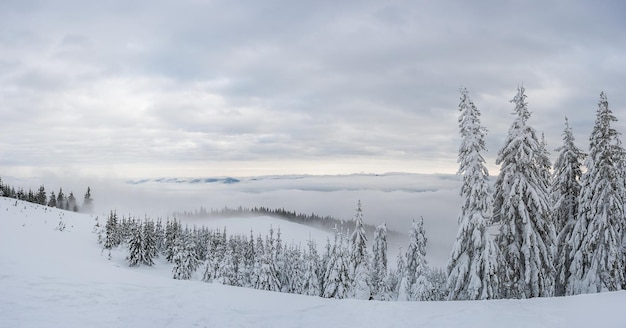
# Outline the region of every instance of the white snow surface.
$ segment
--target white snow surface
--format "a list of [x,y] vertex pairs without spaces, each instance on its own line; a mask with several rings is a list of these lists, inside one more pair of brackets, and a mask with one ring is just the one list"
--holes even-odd
[[[556,298],[541,298],[525,300],[468,301],[448,302],[388,302],[328,299],[263,291],[205,283],[198,280],[180,281],[171,279],[171,265],[159,259],[154,267],[129,268],[124,260],[126,250],[114,250],[112,260],[107,260],[92,230],[96,217],[57,210],[0,197],[0,327],[504,327],[626,327],[626,321],[622,313],[626,298],[626,292],[617,292]],[[61,219],[67,228],[63,232],[56,229]],[[286,228],[283,237],[289,239]]]

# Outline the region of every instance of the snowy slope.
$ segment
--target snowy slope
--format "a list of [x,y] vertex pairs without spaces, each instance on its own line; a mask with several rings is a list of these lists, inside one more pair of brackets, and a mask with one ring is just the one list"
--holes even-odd
[[[0,197],[0,327],[316,327],[591,327],[625,327],[626,323],[621,311],[626,301],[626,292],[621,292],[561,298],[462,302],[383,302],[348,300],[331,300],[314,297],[268,292],[193,281],[178,281],[169,278],[170,265],[160,262],[154,267],[128,268],[124,262],[124,251],[114,252],[112,261],[103,256],[92,231],[94,217],[60,211]],[[54,229],[62,219],[67,227],[63,232]]]

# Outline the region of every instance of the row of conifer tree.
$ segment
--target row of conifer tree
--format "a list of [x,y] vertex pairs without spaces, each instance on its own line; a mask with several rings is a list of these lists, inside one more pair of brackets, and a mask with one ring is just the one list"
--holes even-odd
[[457,237],[447,269],[449,299],[522,298],[569,295],[619,290],[626,287],[625,273],[626,265],[626,218],[624,205],[626,198],[626,153],[619,138],[619,133],[610,125],[617,120],[609,108],[606,93],[601,93],[594,126],[589,139],[589,149],[587,155],[575,145],[572,130],[566,118],[562,145],[556,149],[558,156],[553,166],[550,160],[545,140],[527,123],[532,113],[528,110],[524,88],[520,86],[513,100],[515,117],[504,143],[497,155],[496,164],[500,166],[500,172],[492,186],[484,159],[486,129],[481,124],[479,111],[471,100],[466,89],[462,89],[461,94],[459,125],[462,138],[458,159],[463,180],[461,189],[462,203]]
[[334,298],[349,298],[387,300],[445,300],[445,274],[440,270],[428,269],[425,257],[426,238],[422,220],[413,222],[407,252],[398,254],[396,269],[391,269],[388,264],[387,247],[387,230],[385,225],[377,226],[370,252],[368,248],[360,201],[354,218],[355,230],[349,234],[336,230],[333,240],[328,240],[321,255],[315,241],[309,240],[306,245],[283,244],[280,229],[275,233],[272,228],[264,238],[251,232],[250,236],[229,235],[224,231],[184,227],[177,220],[157,221],[126,218],[118,219],[117,214],[112,212],[104,226],[96,225],[103,248],[109,251],[121,245],[128,250],[127,260],[130,266],[153,265],[155,258],[160,256],[173,264],[172,275],[174,279],[190,279],[197,275],[204,281],[266,290]]
[[61,187],[56,195],[52,190],[49,195],[48,195],[44,186],[42,184],[36,192],[31,189],[26,191],[22,188],[15,189],[15,187],[4,183],[0,177],[0,197],[7,197],[42,205],[77,212],[80,210],[81,212],[90,213],[93,211],[93,200],[91,197],[91,190],[89,186],[84,196],[82,206],[79,207],[77,200],[72,191],[66,196]]

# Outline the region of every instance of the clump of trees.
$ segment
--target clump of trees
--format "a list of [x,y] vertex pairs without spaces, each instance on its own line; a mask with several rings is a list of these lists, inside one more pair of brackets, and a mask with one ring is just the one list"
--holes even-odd
[[194,227],[184,226],[176,219],[158,220],[118,217],[114,211],[110,213],[104,226],[98,226],[99,239],[105,251],[120,247],[127,249],[126,260],[130,266],[153,265],[156,258],[161,257],[173,265],[172,274],[173,279],[191,279],[195,277],[204,281],[265,290],[333,298],[353,298],[383,300],[402,300],[443,300],[446,296],[442,286],[445,282],[440,272],[428,268],[425,258],[426,238],[422,220],[413,222],[408,251],[398,255],[399,262],[408,264],[391,270],[388,261],[387,229],[385,225],[378,225],[370,251],[366,243],[368,238],[364,228],[362,207],[359,201],[354,218],[354,229],[350,234],[337,228],[332,239],[327,241],[320,255],[316,241],[309,240],[306,246],[283,243],[281,231],[271,229],[267,235],[229,235],[226,231],[212,230],[205,227]]
[[56,195],[52,190],[48,196],[44,185],[40,186],[36,192],[30,189],[26,192],[23,188],[17,188],[4,183],[0,177],[0,197],[5,197],[12,198],[37,204],[61,209],[71,211],[78,212],[91,213],[93,210],[93,201],[90,187],[87,188],[87,191],[84,196],[82,206],[79,206],[76,198],[71,191],[69,195],[65,195],[61,187]]
[[[356,220],[344,220],[330,216],[321,216],[314,213],[309,214],[299,213],[282,208],[253,207],[252,208],[240,206],[236,208],[225,207],[221,209],[212,209],[208,210],[204,207],[191,211],[174,212],[173,215],[182,218],[212,218],[216,217],[221,218],[253,216],[269,216],[278,218],[297,223],[315,227],[329,231],[333,231],[337,226],[339,229],[353,231],[356,227]],[[361,222],[362,228],[366,234],[374,234],[377,226]],[[399,233],[389,230],[388,232],[391,237],[397,237]]]
[[[520,86],[513,100],[515,117],[503,146],[498,153],[496,164],[502,166],[492,189],[488,182],[488,175],[482,155],[486,130],[480,123],[480,113],[469,97],[466,89],[461,90],[459,126],[462,138],[458,159],[463,180],[461,195],[463,200],[459,222],[459,230],[447,270],[448,278],[449,299],[522,298],[569,295],[626,289],[625,270],[626,252],[623,246],[625,240],[626,158],[618,133],[611,125],[618,120],[610,111],[605,93],[601,92],[594,127],[589,140],[589,156],[585,155],[575,144],[572,130],[566,118],[562,145],[555,150],[560,153],[553,166],[550,162],[545,140],[528,124],[531,114],[527,107],[525,89]],[[497,231],[493,237],[489,232],[489,228]]]

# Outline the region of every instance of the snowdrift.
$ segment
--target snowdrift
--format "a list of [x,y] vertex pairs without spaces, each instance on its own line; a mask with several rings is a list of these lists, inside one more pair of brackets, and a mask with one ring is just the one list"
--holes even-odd
[[[171,265],[159,260],[154,267],[129,268],[124,260],[125,250],[115,251],[110,261],[102,251],[93,232],[96,216],[68,212],[0,197],[0,327],[304,327],[558,327],[626,327],[626,320],[621,313],[626,300],[626,292],[618,292],[570,297],[514,300],[450,302],[384,302],[349,300],[333,300],[203,283],[197,280],[181,281],[170,279]],[[282,228],[285,240],[300,238],[287,235],[290,228]],[[256,231],[264,233],[264,227],[259,227]]]

